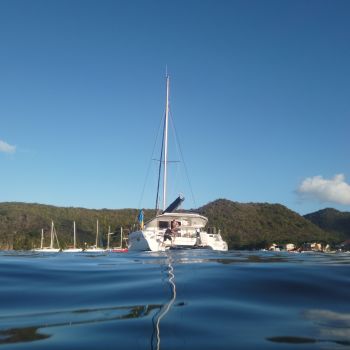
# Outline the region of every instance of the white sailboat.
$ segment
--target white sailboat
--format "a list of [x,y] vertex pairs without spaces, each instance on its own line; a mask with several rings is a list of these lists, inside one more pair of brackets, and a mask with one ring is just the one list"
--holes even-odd
[[161,153],[163,158],[159,162],[164,165],[163,174],[163,211],[158,215],[143,225],[142,223],[140,229],[129,234],[129,242],[128,249],[131,251],[163,251],[170,248],[208,248],[220,251],[228,251],[227,243],[223,240],[220,234],[209,234],[205,229],[208,219],[200,214],[194,213],[177,213],[175,211],[183,201],[184,197],[180,196],[172,203],[167,208],[166,204],[167,186],[168,140],[169,100],[169,76],[167,73],[166,78],[166,103],[164,125],[163,148]]
[[81,248],[77,248],[76,245],[76,224],[74,220],[73,225],[73,236],[74,234],[73,238],[74,240],[73,247],[71,248],[64,249],[63,252],[72,252],[70,253],[80,252],[84,249]]
[[94,246],[86,248],[84,251],[85,252],[106,252],[106,249],[102,248],[98,246],[99,238],[99,222],[97,219],[96,226],[96,242]]
[[[43,246],[44,240],[44,232],[42,228],[41,232],[41,246],[42,247],[33,249],[33,251],[40,252],[58,252],[61,250],[59,244],[56,231],[54,226],[54,222],[52,221],[51,225],[50,240],[50,245],[49,247],[45,247]],[[56,241],[57,245],[58,248],[54,248],[54,241]]]
[[[121,253],[128,252],[128,248],[127,247],[123,247],[123,227],[120,227],[120,246],[114,247],[113,246],[110,250],[109,247],[109,240],[108,243],[108,249],[112,252],[117,253]],[[109,233],[109,235],[113,234],[114,233]],[[110,229],[109,230],[110,232]]]

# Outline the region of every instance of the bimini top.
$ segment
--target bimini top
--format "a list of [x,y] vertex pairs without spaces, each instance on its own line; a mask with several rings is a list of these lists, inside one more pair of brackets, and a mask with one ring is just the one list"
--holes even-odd
[[207,218],[196,213],[164,213],[157,216],[146,223],[145,225],[145,229],[164,228],[170,227],[171,220],[176,220],[180,225],[181,227],[185,228],[204,228],[207,223],[208,219]]

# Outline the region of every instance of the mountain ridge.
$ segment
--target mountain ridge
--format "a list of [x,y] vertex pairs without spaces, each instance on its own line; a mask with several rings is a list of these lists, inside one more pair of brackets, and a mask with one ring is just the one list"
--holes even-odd
[[340,234],[343,240],[350,240],[350,212],[343,212],[333,208],[326,208],[321,210],[311,213],[304,215],[304,217],[327,232]]
[[[311,241],[329,242],[333,243],[338,242],[338,236],[335,234],[331,235],[297,213],[280,204],[260,203],[243,203],[233,202],[226,199],[218,199],[198,209],[200,213],[211,218],[212,225],[220,227],[223,231],[223,236],[228,242],[230,247],[235,248],[265,248],[274,243],[293,243],[299,245]],[[235,234],[228,234],[231,230]]]

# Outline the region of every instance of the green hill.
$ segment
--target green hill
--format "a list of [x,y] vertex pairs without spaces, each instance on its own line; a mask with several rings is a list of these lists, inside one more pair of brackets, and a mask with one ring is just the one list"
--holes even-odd
[[251,203],[243,204],[223,199],[219,199],[200,208],[198,211],[209,218],[210,225],[221,228],[222,236],[228,243],[231,248],[263,248],[273,243],[289,243],[301,244],[305,242],[319,241],[320,242],[331,242],[338,241],[337,237],[335,238],[298,214],[279,204],[255,203]]
[[338,236],[344,240],[350,239],[350,212],[342,212],[332,208],[328,208],[312,213],[305,215],[304,217],[322,229],[333,234]]
[[[10,202],[12,203],[0,203],[0,247],[3,249],[30,249],[40,246],[40,233],[42,228],[44,229],[45,241],[45,245],[49,245],[49,238],[51,221],[53,219],[61,247],[65,247],[73,244],[73,221],[76,221],[77,238],[79,246],[84,246],[85,241],[89,245],[95,244],[96,236],[96,220],[99,219],[99,230],[103,237],[105,243],[107,239],[108,226],[111,226],[111,232],[117,232],[112,236],[116,246],[120,241],[120,234],[118,238],[121,225],[126,232],[131,229],[136,220],[138,211],[135,209],[122,209],[116,210],[102,209],[98,210],[79,208],[69,208],[38,204],[33,204]],[[155,212],[150,210],[145,210],[145,217],[151,217]]]
[[[73,221],[76,220],[78,244],[83,247],[85,242],[89,245],[94,244],[96,235],[96,220],[99,220],[100,229],[106,245],[106,235],[109,225],[112,231],[117,233],[112,236],[116,246],[119,244],[119,234],[121,225],[126,232],[131,230],[136,223],[138,209],[119,209],[115,210],[105,209],[95,210],[91,209],[58,207],[47,205],[10,202],[11,203],[0,203],[0,249],[29,249],[40,246],[40,232],[43,227],[45,231],[45,244],[48,245],[51,220],[53,220],[62,248],[72,244],[73,238]],[[242,204],[223,199],[219,199],[195,210],[209,218],[208,226],[220,229],[223,237],[228,243],[230,248],[258,248],[265,247],[274,242],[279,243],[293,243],[300,244],[306,242],[317,241],[334,243],[340,241],[338,233],[326,232],[305,218],[279,204],[255,203]],[[154,210],[144,210],[146,221],[154,216]]]

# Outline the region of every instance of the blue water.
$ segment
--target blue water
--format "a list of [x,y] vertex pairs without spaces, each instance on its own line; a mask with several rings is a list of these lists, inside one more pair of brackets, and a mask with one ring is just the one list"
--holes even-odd
[[0,349],[202,349],[350,349],[350,254],[303,254],[231,251],[223,253],[204,250],[172,251],[164,253],[145,253],[73,254],[65,253],[47,254],[23,252],[0,252]]

